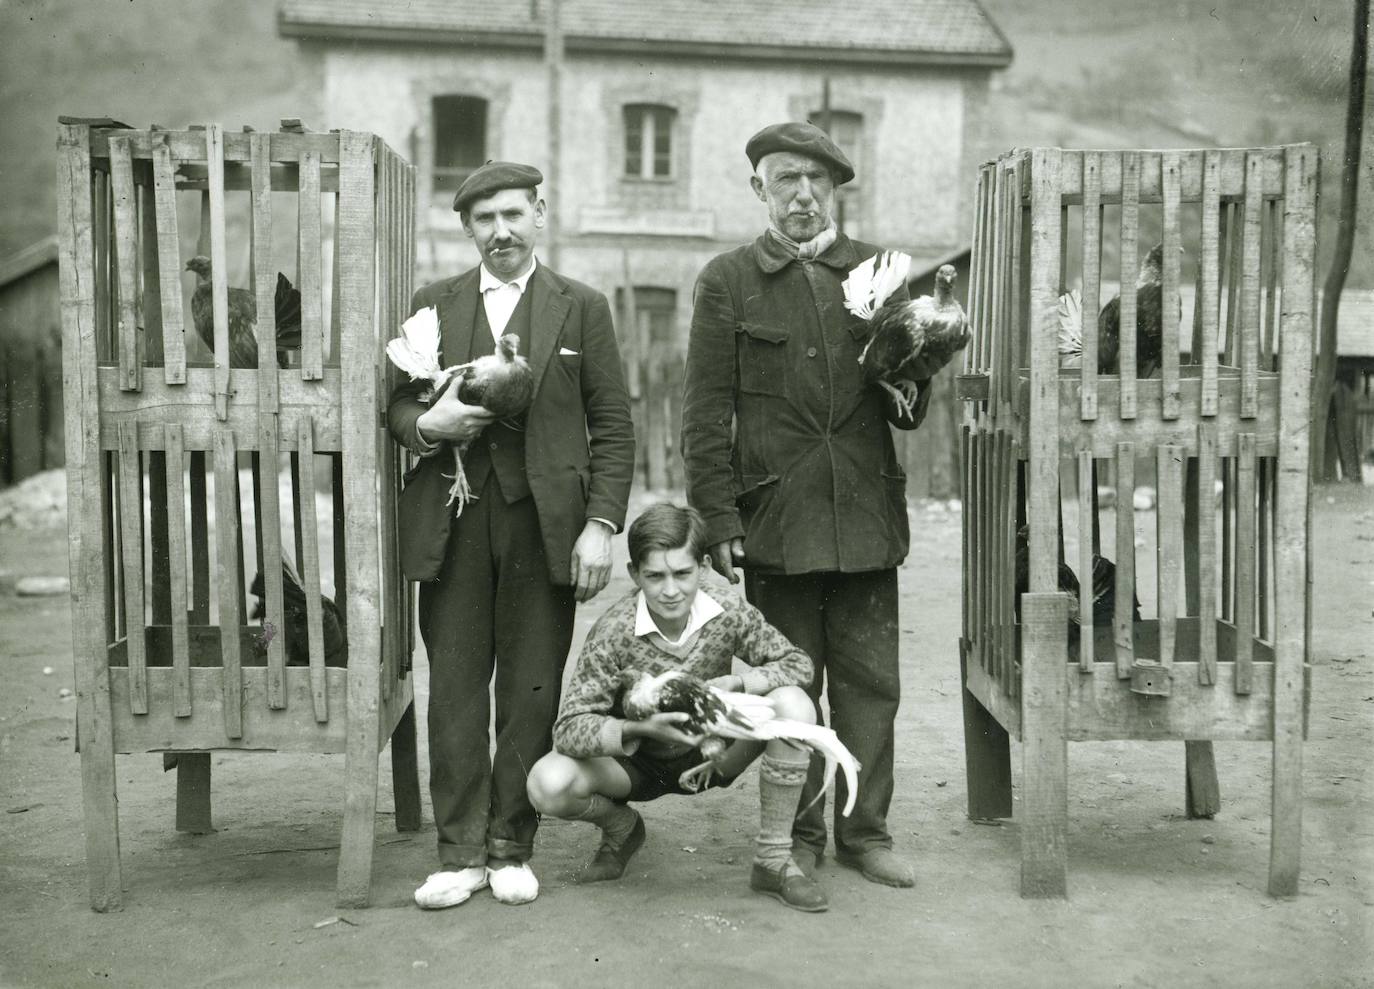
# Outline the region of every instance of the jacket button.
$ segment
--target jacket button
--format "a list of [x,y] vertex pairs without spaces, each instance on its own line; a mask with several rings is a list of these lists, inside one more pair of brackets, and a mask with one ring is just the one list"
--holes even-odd
[[818,352],[815,347],[809,347],[806,353],[809,358],[815,358]]
[[496,442],[491,442],[489,445],[490,450],[494,451],[497,449],[498,445]]

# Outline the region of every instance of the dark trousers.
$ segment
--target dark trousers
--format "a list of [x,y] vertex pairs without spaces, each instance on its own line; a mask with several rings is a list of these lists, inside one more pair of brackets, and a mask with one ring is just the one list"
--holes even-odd
[[[506,504],[493,472],[475,501],[455,521],[440,578],[419,585],[419,620],[430,663],[429,714],[430,784],[441,865],[450,869],[484,865],[489,858],[523,862],[531,856],[539,819],[525,792],[528,769],[551,749],[551,732],[558,708],[562,674],[572,636],[575,601],[572,588],[551,585],[533,498]],[[495,672],[496,754],[489,757],[490,686]]]
[[[816,703],[818,719],[822,715],[819,700],[823,686],[828,690],[829,724],[860,763],[858,799],[850,818],[840,816],[847,790],[842,775],[836,779],[835,837],[837,849],[857,854],[874,847],[892,847],[886,820],[893,790],[894,724],[900,696],[898,657],[898,593],[896,569],[848,574],[835,572],[795,575],[746,572],[746,596],[770,622],[813,659],[817,674],[807,691]],[[822,758],[813,757],[794,828],[794,839],[819,852],[826,844]]]

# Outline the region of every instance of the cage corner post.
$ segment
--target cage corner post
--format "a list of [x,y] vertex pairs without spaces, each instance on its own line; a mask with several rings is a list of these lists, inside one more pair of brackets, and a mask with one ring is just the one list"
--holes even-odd
[[378,747],[381,657],[379,583],[376,481],[379,437],[378,378],[373,348],[375,288],[375,159],[372,135],[346,130],[339,133],[339,261],[340,359],[343,393],[357,398],[342,408],[342,435],[347,577],[346,623],[350,633],[347,694],[344,819],[337,880],[337,900],[341,906],[364,906],[370,891],[379,768]]

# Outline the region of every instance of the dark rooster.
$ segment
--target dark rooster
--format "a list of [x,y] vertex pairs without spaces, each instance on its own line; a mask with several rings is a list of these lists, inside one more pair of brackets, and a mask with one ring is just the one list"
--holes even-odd
[[779,738],[821,754],[826,760],[825,786],[833,779],[837,766],[844,772],[849,794],[843,815],[850,815],[858,790],[858,763],[831,728],[776,717],[772,705],[765,698],[755,695],[722,691],[681,670],[672,670],[655,676],[639,670],[623,670],[619,676],[623,691],[620,703],[627,718],[641,721],[658,712],[684,712],[690,717],[680,727],[684,732],[705,736],[698,748],[708,761],[683,773],[679,781],[686,790],[704,788],[730,740],[766,741]]
[[[1158,369],[1162,360],[1163,299],[1162,270],[1163,246],[1161,242],[1150,250],[1136,278],[1136,373],[1138,378],[1150,378]],[[1060,298],[1058,313],[1060,325],[1059,345],[1061,367],[1082,366],[1082,329],[1081,294],[1075,290]],[[1102,374],[1119,374],[1120,298],[1119,294],[1107,302],[1098,316],[1098,371]],[[1181,321],[1181,298],[1176,318]]]
[[[439,363],[440,332],[436,310],[431,306],[414,313],[402,326],[402,335],[389,341],[386,350],[391,361],[414,381],[427,380],[428,386],[419,397],[422,402],[430,402],[452,383],[458,389],[457,396],[464,403],[483,407],[505,420],[515,421],[527,410],[533,397],[534,376],[527,360],[519,354],[519,337],[509,333],[498,340],[494,353],[465,364],[441,369]],[[469,443],[455,443],[455,476],[447,504],[457,503],[456,515],[460,515],[465,505],[475,497],[466,479],[462,459]]]
[[[234,368],[258,368],[258,346],[255,333],[257,322],[256,300],[253,293],[246,289],[231,287],[227,289],[228,307],[230,366]],[[287,351],[299,351],[301,344],[301,295],[284,274],[278,271],[274,305],[278,362],[280,367],[288,367]],[[196,273],[197,283],[191,302],[192,316],[197,333],[210,350],[214,352],[214,326],[210,259],[198,254],[187,262],[186,270]]]
[[[1097,626],[1109,625],[1114,621],[1115,607],[1115,583],[1116,567],[1113,562],[1094,553],[1092,565],[1092,625]],[[1080,582],[1075,572],[1064,561],[1058,564],[1057,590],[1070,594],[1069,617],[1069,649],[1076,654],[1081,625],[1080,600]],[[1020,596],[1029,590],[1029,553],[1028,526],[1022,526],[1017,532],[1014,563],[1015,594],[1014,603],[1016,618],[1020,621]],[[1133,598],[1133,621],[1140,622],[1140,607],[1138,598]]]
[[[967,344],[970,337],[965,312],[952,293],[957,274],[953,265],[941,265],[935,276],[934,296],[921,296],[915,299],[884,302],[872,292],[877,307],[870,318],[872,333],[859,358],[866,382],[877,384],[889,392],[904,416],[911,416],[918,396],[916,380],[930,378]],[[884,257],[873,280],[876,287],[883,281],[882,268],[894,262]],[[846,294],[851,293],[850,284],[846,281]],[[861,312],[861,308],[850,306],[852,311]],[[851,280],[859,270],[851,273]]]
[[[310,657],[306,595],[300,580],[290,562],[283,557],[282,566],[283,590],[283,629],[277,630],[284,634],[287,666],[308,666]],[[324,656],[326,666],[343,667],[347,665],[347,643],[340,612],[334,601],[321,595]],[[263,573],[257,572],[249,589],[257,599],[250,617],[259,620],[265,618],[265,591]],[[260,655],[265,655],[267,641],[272,633],[264,629]]]

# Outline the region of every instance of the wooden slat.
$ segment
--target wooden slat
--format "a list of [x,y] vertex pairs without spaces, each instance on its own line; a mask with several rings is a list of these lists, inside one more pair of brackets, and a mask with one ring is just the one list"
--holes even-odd
[[172,645],[172,664],[174,672],[173,712],[175,717],[189,717],[192,713],[189,680],[189,654],[187,596],[187,562],[183,447],[180,424],[168,423],[164,427],[166,438],[166,469],[167,525],[170,578]]
[[1247,157],[1247,178],[1244,206],[1240,316],[1241,418],[1254,418],[1257,412],[1260,321],[1259,298],[1260,287],[1261,187],[1261,173],[1262,161],[1258,152],[1251,152]]
[[1139,152],[1129,151],[1121,154],[1122,191],[1120,225],[1120,290],[1118,363],[1120,383],[1119,411],[1121,419],[1133,419],[1137,416],[1136,305],[1135,285],[1138,276],[1139,190],[1141,175],[1141,165]]
[[[93,275],[95,339],[97,350],[96,358],[100,362],[118,361],[112,327],[113,321],[114,290],[110,276],[111,228],[111,209],[108,171],[91,173],[89,183],[91,202],[89,216],[93,225],[93,247],[95,266]],[[85,165],[89,169],[89,159]]]
[[370,883],[378,773],[377,759],[379,686],[378,537],[375,519],[378,429],[377,369],[372,358],[375,273],[371,264],[374,240],[374,164],[370,138],[352,131],[340,131],[340,255],[347,265],[340,273],[341,357],[344,393],[352,398],[343,408],[344,511],[349,551],[346,556],[349,645],[345,818],[341,846],[337,898],[346,905],[366,902]]
[[323,349],[321,255],[322,243],[320,165],[318,156],[312,152],[302,154],[300,165],[300,189],[298,201],[298,274],[301,299],[301,375],[304,380],[318,380],[322,377]]
[[1093,420],[1097,418],[1098,402],[1097,382],[1098,360],[1098,336],[1095,323],[1100,301],[1101,230],[1102,212],[1100,201],[1100,156],[1095,153],[1083,154],[1082,306],[1082,335],[1081,400],[1080,419]]
[[1079,515],[1078,537],[1079,543],[1079,618],[1081,630],[1079,642],[1079,664],[1082,672],[1092,672],[1094,659],[1093,650],[1093,530],[1096,520],[1094,481],[1094,463],[1091,451],[1080,451],[1078,458]]
[[1134,477],[1135,461],[1134,446],[1127,441],[1116,445],[1117,496],[1116,500],[1115,571],[1113,631],[1117,677],[1129,680],[1134,660],[1134,626],[1132,605],[1135,597],[1134,493],[1135,483]]
[[[982,166],[979,170],[975,188],[972,245],[971,250],[971,270],[967,309],[971,338],[964,351],[963,371],[969,373],[980,370],[982,305],[981,285],[985,276],[986,262],[984,255],[984,202],[987,168]],[[625,261],[628,267],[628,253]]]
[[94,372],[98,354],[99,257],[96,246],[92,172],[88,153],[89,129],[82,125],[58,125],[56,179],[59,295],[63,337],[64,423],[71,600],[71,623],[78,731],[80,735],[82,803],[89,896],[93,910],[104,911],[117,907],[122,900],[117,807],[107,644],[114,607],[107,594],[114,589],[105,567],[113,561],[103,532],[111,505],[98,437],[98,406]]
[[331,235],[332,245],[331,284],[329,326],[330,333],[329,362],[331,366],[337,367],[340,359],[340,339],[339,278],[340,267],[339,246],[339,198],[336,194],[333,198],[333,225]]
[[143,282],[140,303],[143,332],[143,359],[146,364],[154,366],[162,365],[164,360],[161,275],[158,262],[158,246],[157,223],[153,188],[145,183],[136,186],[139,227],[140,270]]
[[985,604],[985,590],[988,578],[989,563],[985,562],[987,554],[987,524],[984,509],[986,494],[986,430],[980,426],[973,434],[973,502],[971,507],[975,549],[977,563],[973,593],[973,618],[975,654],[978,666],[990,670],[990,661],[987,638],[988,621]]
[[1198,662],[1199,684],[1211,685],[1217,682],[1217,637],[1216,568],[1217,562],[1216,517],[1217,513],[1215,487],[1217,472],[1217,449],[1216,425],[1211,421],[1198,425],[1197,500],[1193,508],[1197,518],[1198,590],[1197,614],[1200,631]]
[[251,133],[250,137],[252,180],[252,221],[251,252],[255,304],[257,313],[256,329],[258,372],[250,376],[257,381],[257,405],[259,414],[275,414],[280,406],[276,339],[277,333],[275,311],[276,268],[272,255],[273,236],[272,189],[270,179],[269,134]]
[[1180,409],[1179,378],[1179,294],[1181,245],[1179,212],[1180,200],[1180,159],[1179,152],[1163,152],[1161,164],[1161,176],[1163,195],[1163,231],[1162,352],[1161,374],[1163,383],[1161,397],[1161,416],[1166,420],[1178,418]]
[[[217,543],[218,626],[222,629],[237,629],[244,620],[241,604],[243,577],[241,560],[240,519],[238,499],[237,456],[233,429],[224,426],[217,434],[214,455],[215,489],[215,524]],[[243,736],[243,683],[240,639],[235,635],[224,635],[220,638],[222,663],[221,702],[226,738],[237,739]]]
[[1022,464],[1020,445],[1013,437],[1009,441],[1006,483],[1007,500],[1003,531],[999,535],[1005,572],[1004,580],[1008,589],[1008,597],[1005,607],[1005,621],[1008,639],[1006,651],[1007,658],[1004,691],[1008,698],[1017,698],[1020,693],[1017,649],[1016,645],[1015,556],[1016,534],[1021,511],[1018,479]]
[[1232,595],[1234,584],[1234,530],[1233,526],[1235,513],[1235,456],[1223,456],[1220,461],[1220,476],[1222,481],[1220,521],[1221,526],[1220,591],[1219,618],[1229,621],[1233,618]]
[[156,221],[157,267],[160,290],[164,381],[169,384],[179,384],[185,382],[186,366],[185,322],[180,276],[181,268],[175,182],[170,151],[165,141],[158,141],[152,147],[152,162]]
[[[150,130],[96,129],[91,133],[91,156],[98,160],[108,155],[109,142],[117,136],[127,137],[134,159],[145,159],[151,156],[157,143],[165,141],[177,163],[203,163],[207,155],[207,130]],[[308,151],[316,153],[325,164],[334,165],[339,161],[338,138],[332,133],[271,132],[271,159],[278,163],[296,162]],[[250,139],[253,131],[227,132],[223,136],[223,157],[227,162],[246,163],[251,158]]]
[[215,374],[215,408],[220,421],[227,420],[230,388],[230,344],[228,318],[228,289],[227,250],[225,238],[225,207],[223,183],[223,131],[219,124],[208,124],[205,133],[209,179],[208,195],[210,228],[209,242],[212,271],[211,297],[214,329]]
[[1005,467],[1008,433],[998,429],[992,436],[993,476],[989,516],[991,531],[989,568],[991,581],[990,592],[990,608],[992,635],[992,650],[999,669],[1008,675],[1011,665],[1010,641],[1007,637],[1008,625],[1006,618],[1006,581],[1010,561],[1003,559],[1002,550],[1004,541],[1001,537],[1005,506]]
[[1201,337],[1201,356],[1194,354],[1192,358],[1202,364],[1201,416],[1215,416],[1218,408],[1218,384],[1217,380],[1219,293],[1219,218],[1221,209],[1219,187],[1219,162],[1217,152],[1209,149],[1204,155],[1200,270],[1200,290],[1195,299],[1195,307],[1200,315]]
[[1225,227],[1226,239],[1226,252],[1225,256],[1227,288],[1225,363],[1234,366],[1239,363],[1239,291],[1243,261],[1242,252],[1242,215],[1238,203],[1228,203],[1226,207],[1228,219]]
[[280,465],[277,416],[269,413],[260,415],[258,427],[259,452],[254,476],[258,483],[254,493],[258,519],[259,567],[263,575],[266,596],[262,621],[267,648],[268,688],[268,703],[274,709],[280,709],[285,703],[283,680],[285,665],[285,635],[286,621],[283,590],[279,475]]
[[961,458],[960,482],[962,559],[965,563],[961,568],[961,637],[965,643],[971,643],[973,637],[971,589],[971,573],[979,560],[973,549],[972,532],[972,497],[973,487],[971,479],[973,468],[971,430],[967,418],[960,428]]
[[1157,608],[1159,627],[1159,661],[1167,670],[1172,667],[1176,654],[1179,593],[1182,585],[1183,563],[1182,490],[1182,467],[1183,453],[1178,447],[1162,446],[1157,449]]
[[120,429],[119,466],[119,516],[121,533],[126,636],[129,642],[130,694],[133,714],[147,714],[146,665],[143,635],[145,624],[142,524],[141,466],[135,428],[130,424]]
[[[1124,176],[1110,153],[1065,148],[1063,153],[1065,173],[1061,189],[1069,202],[1079,202],[1082,192],[1080,160],[1084,155],[1094,153],[1103,156],[1101,183],[1104,202],[1115,202],[1122,194]],[[1244,187],[1247,150],[1243,149],[1220,149],[1219,154],[1221,193],[1228,197],[1241,197]],[[1203,154],[1201,150],[1178,151],[1180,166],[1180,191],[1184,201],[1198,201],[1202,184]],[[1277,197],[1283,194],[1283,151],[1277,147],[1258,150],[1263,159],[1262,190],[1265,197]],[[1149,168],[1143,173],[1140,190],[1140,202],[1157,203],[1164,197],[1158,168]],[[1160,152],[1144,152],[1147,158],[1158,159]]]
[[1030,590],[1043,595],[1057,591],[1057,552],[1054,541],[1058,532],[1058,457],[1057,438],[1059,427],[1057,331],[1055,311],[1059,294],[1061,213],[1060,200],[1060,153],[1056,150],[1036,150],[1032,162],[1031,318],[1031,351],[1030,430],[1028,440],[1029,468]]
[[138,295],[139,291],[136,201],[128,141],[123,138],[112,138],[110,142],[110,174],[114,219],[114,237],[116,276],[119,295],[117,330],[121,387],[127,390],[137,390],[141,387],[143,350],[138,309]]
[[1271,801],[1271,849],[1268,891],[1273,896],[1297,895],[1301,837],[1304,670],[1310,627],[1310,548],[1307,540],[1312,521],[1309,478],[1310,398],[1313,346],[1315,207],[1319,162],[1317,151],[1311,144],[1285,148],[1283,252],[1282,267],[1283,297],[1279,344],[1283,386],[1280,395],[1280,446],[1276,506],[1275,572],[1276,598],[1273,691],[1273,781]]
[[1010,320],[1007,330],[1011,347],[1011,367],[1018,370],[1026,365],[1027,344],[1026,339],[1028,303],[1026,292],[1028,280],[1025,276],[1025,266],[1030,254],[1029,239],[1030,233],[1029,224],[1025,222],[1025,212],[1019,192],[1026,163],[1025,155],[1018,155],[1015,160],[1013,186],[1011,192],[1013,233],[1010,278],[1008,297]]
[[1236,467],[1235,564],[1235,585],[1234,624],[1237,631],[1235,660],[1236,666],[1235,690],[1240,693],[1250,693],[1253,683],[1253,643],[1255,628],[1256,476],[1255,436],[1250,433],[1241,433],[1238,437],[1240,451]]
[[989,413],[995,419],[1002,403],[1003,391],[1007,384],[1002,370],[1005,339],[1003,321],[1003,283],[1005,275],[1006,245],[1007,230],[1004,222],[1005,174],[999,162],[993,172],[991,191],[991,229],[989,239],[991,250],[990,279],[986,300],[987,364],[993,377],[993,400],[989,404]]
[[1256,556],[1257,576],[1257,611],[1256,634],[1259,638],[1272,641],[1271,616],[1271,585],[1273,458],[1260,458],[1257,463],[1257,495],[1258,499]]
[[300,506],[300,530],[302,534],[302,551],[299,558],[301,579],[305,589],[310,675],[315,719],[319,722],[328,721],[328,700],[325,673],[325,647],[323,631],[323,608],[321,598],[318,534],[314,495],[315,485],[315,467],[310,420],[302,419],[298,428],[302,487],[297,489],[297,499]]
[[[1022,599],[1023,655],[1022,753],[1023,757],[1022,803],[1020,823],[1022,868],[1021,893],[1023,897],[1062,897],[1066,895],[1067,815],[1067,754],[1065,705],[1068,686],[1064,668],[1067,596],[1055,593],[1027,593]],[[1038,185],[1040,175],[1038,159],[1033,170]]]

